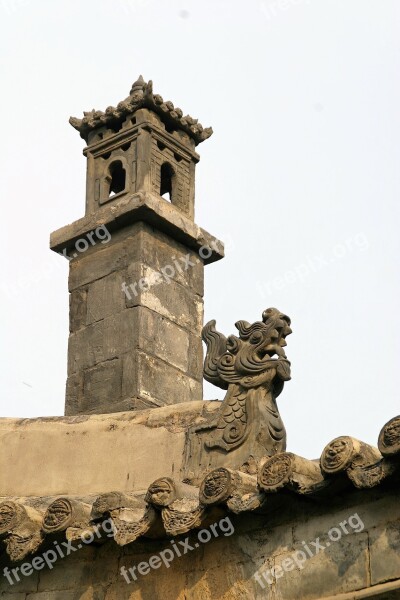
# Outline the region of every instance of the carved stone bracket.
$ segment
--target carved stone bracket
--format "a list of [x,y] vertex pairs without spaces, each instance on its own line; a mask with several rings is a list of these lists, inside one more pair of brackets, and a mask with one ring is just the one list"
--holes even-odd
[[146,502],[153,504],[155,507],[162,508],[170,506],[177,500],[187,499],[194,500],[198,502],[199,498],[199,491],[198,487],[192,486],[181,482],[177,482],[167,477],[156,480],[156,481],[151,484],[145,497]]
[[390,460],[382,459],[374,464],[351,468],[353,469],[348,469],[347,474],[350,479],[356,488],[363,489],[375,487],[394,474],[397,469],[397,465]]
[[350,437],[344,436],[335,439],[328,444],[323,451],[320,462],[322,472],[327,476],[336,475],[340,473],[346,473],[349,477],[356,468],[358,470],[371,465],[374,465],[382,459],[382,456],[378,449]]
[[5,542],[7,554],[14,563],[23,560],[27,555],[35,552],[39,547],[43,540],[43,535],[41,529],[43,515],[37,510],[29,506],[24,505],[11,501],[7,501],[0,504],[0,535],[5,535]]
[[267,457],[261,461],[259,470],[258,479],[259,485],[261,489],[268,493],[275,492],[285,487],[293,490],[301,494],[311,494],[325,484],[325,480],[318,463],[295,455],[291,453],[282,453],[271,457]]
[[105,541],[106,537],[99,524],[89,525],[86,527],[81,526],[79,527],[68,527],[65,533],[67,540],[72,542],[79,541],[83,541],[84,543],[88,543],[88,540],[92,541],[96,540],[97,543],[102,543]]
[[91,511],[91,520],[94,521],[100,520],[110,515],[111,512],[122,508],[139,508],[143,506],[143,501],[136,496],[133,496],[118,492],[111,492],[109,493],[103,494],[97,497],[92,506]]
[[254,510],[260,506],[263,498],[258,489],[256,477],[242,472],[221,467],[212,471],[206,476],[201,484],[199,497],[202,504],[208,506],[220,504],[226,504],[233,512],[237,513],[246,510]]
[[133,509],[131,508],[121,508],[110,512],[110,514],[114,528],[114,540],[118,545],[123,546],[132,543],[141,536],[149,532],[152,526],[157,520],[158,516],[156,511],[151,505],[144,505],[140,508]]
[[7,501],[0,504],[0,535],[8,534],[12,532],[26,517],[26,508],[22,505],[11,501]]
[[199,488],[194,486],[165,477],[154,481],[150,486],[145,497],[146,502],[153,505],[156,509],[161,510],[161,515],[164,528],[167,535],[175,536],[183,534],[201,525],[204,512],[204,507],[200,505],[199,498]]
[[393,457],[400,454],[400,415],[388,421],[382,429],[380,433],[378,443],[378,447],[382,455],[386,457]]
[[66,498],[58,498],[49,506],[44,516],[42,525],[44,533],[53,533],[67,530],[67,529],[72,527],[76,528],[89,526],[90,521],[91,505],[79,501]]
[[162,510],[162,518],[166,533],[171,536],[183,535],[193,529],[201,527],[204,514],[205,514],[205,507],[200,505],[198,501],[191,499],[193,500],[177,500],[168,507]]
[[101,521],[108,517],[111,521],[114,532],[114,539],[117,544],[123,546],[132,543],[139,537],[148,533],[159,517],[155,509],[147,504],[142,496],[137,496],[129,495],[118,492],[111,492],[102,495],[97,498],[93,504],[91,512],[91,517],[92,521]]

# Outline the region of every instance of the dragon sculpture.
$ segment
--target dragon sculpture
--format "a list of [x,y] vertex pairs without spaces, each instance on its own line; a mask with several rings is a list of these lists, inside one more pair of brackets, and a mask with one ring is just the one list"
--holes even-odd
[[262,320],[251,324],[245,321],[238,321],[235,325],[239,332],[239,338],[233,335],[227,338],[215,329],[216,321],[210,321],[203,329],[203,339],[207,346],[207,353],[204,365],[204,376],[207,381],[228,391],[216,416],[192,429],[196,434],[197,441],[189,443],[188,460],[192,467],[192,474],[200,468],[214,468],[222,465],[234,468],[251,469],[251,464],[261,458],[286,451],[286,432],[277,407],[276,399],[283,390],[284,382],[290,380],[290,364],[284,351],[287,336],[292,332],[289,317],[275,308],[269,308],[262,314]]

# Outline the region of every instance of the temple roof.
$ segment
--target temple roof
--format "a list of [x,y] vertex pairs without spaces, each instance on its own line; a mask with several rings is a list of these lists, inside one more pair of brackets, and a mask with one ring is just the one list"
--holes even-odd
[[281,516],[283,506],[294,508],[301,498],[303,507],[328,504],[334,498],[373,488],[398,488],[400,479],[400,417],[395,417],[382,428],[376,448],[347,436],[336,438],[325,447],[319,460],[312,461],[288,452],[265,457],[246,472],[220,467],[206,473],[198,487],[170,477],[159,478],[150,485],[147,491],[129,494],[117,491],[86,497],[67,496],[46,498],[0,498],[0,534],[10,560],[16,562],[37,551],[49,535],[62,532],[68,541],[88,543],[112,537],[120,547],[132,543],[141,537],[161,538],[177,536],[213,523],[216,516],[249,513],[263,515],[267,524],[272,515],[271,507],[279,505]]
[[213,131],[211,127],[205,128],[194,118],[189,115],[183,116],[183,111],[177,107],[170,101],[166,101],[158,94],[153,94],[153,84],[151,80],[147,84],[141,75],[138,80],[133,84],[128,97],[124,100],[118,103],[117,107],[110,106],[104,112],[94,109],[89,112],[84,112],[84,116],[82,119],[71,117],[69,121],[74,128],[79,131],[82,138],[87,142],[89,133],[97,128],[105,126],[115,127],[121,125],[128,115],[132,114],[137,110],[141,108],[147,108],[157,113],[166,125],[175,129],[186,132],[194,141],[196,145],[207,139],[212,135]]

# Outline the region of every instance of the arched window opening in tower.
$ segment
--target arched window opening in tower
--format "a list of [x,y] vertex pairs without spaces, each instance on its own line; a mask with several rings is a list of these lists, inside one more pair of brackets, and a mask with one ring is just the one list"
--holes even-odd
[[109,169],[110,177],[110,181],[109,196],[110,198],[121,192],[125,190],[126,180],[126,173],[121,161],[115,161],[110,165]]
[[161,174],[160,195],[165,199],[171,202],[173,201],[174,182],[175,178],[175,173],[172,167],[169,163],[164,163],[161,167]]

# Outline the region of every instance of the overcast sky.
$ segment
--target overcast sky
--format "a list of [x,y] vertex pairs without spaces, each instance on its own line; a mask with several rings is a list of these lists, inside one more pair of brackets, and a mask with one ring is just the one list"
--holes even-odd
[[[247,1],[191,0],[0,0],[2,213],[0,287],[1,309],[1,385],[0,416],[63,415],[68,327],[67,261],[48,250],[50,232],[84,215],[85,165],[82,140],[68,123],[69,115],[80,116],[83,110],[102,109],[125,98],[138,75],[153,79],[155,91],[214,129],[214,135],[198,148],[201,157],[196,182],[196,223],[227,242],[227,258],[206,268],[205,320],[215,318],[219,330],[231,335],[237,320],[259,321],[263,310],[274,305],[291,316],[293,327],[287,350],[293,377],[278,400],[287,429],[289,450],[309,458],[318,457],[326,443],[338,435],[351,435],[374,445],[383,423],[400,413],[398,374],[400,351],[399,271],[400,121],[400,2],[393,0],[253,0]],[[207,384],[205,398],[222,398],[222,391]]]

